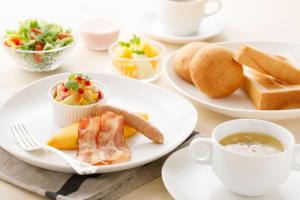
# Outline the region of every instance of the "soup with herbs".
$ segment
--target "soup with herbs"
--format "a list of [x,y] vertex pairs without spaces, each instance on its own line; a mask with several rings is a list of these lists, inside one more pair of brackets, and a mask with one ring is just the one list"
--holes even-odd
[[266,134],[261,133],[243,132],[241,133],[235,133],[227,136],[221,139],[219,142],[224,147],[237,152],[246,154],[257,155],[268,155],[277,153],[285,151],[284,150],[284,145],[277,139],[276,138]]

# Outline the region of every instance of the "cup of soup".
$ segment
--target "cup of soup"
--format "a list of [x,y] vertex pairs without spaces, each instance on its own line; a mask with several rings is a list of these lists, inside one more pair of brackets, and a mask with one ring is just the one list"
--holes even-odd
[[194,161],[201,164],[210,164],[214,173],[228,189],[236,193],[247,196],[261,196],[276,190],[289,176],[291,170],[300,170],[300,163],[296,162],[295,156],[300,152],[300,145],[295,144],[295,140],[292,134],[285,128],[277,124],[261,120],[249,119],[239,119],[226,122],[221,124],[214,129],[211,138],[198,138],[192,141],[189,147],[189,154]]

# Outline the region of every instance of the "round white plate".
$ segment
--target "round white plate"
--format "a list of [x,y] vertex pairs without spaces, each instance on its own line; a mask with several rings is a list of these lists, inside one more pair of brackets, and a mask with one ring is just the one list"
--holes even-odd
[[226,26],[223,15],[219,13],[213,15],[205,18],[204,19],[200,27],[199,28],[197,33],[191,35],[185,36],[176,36],[165,32],[164,29],[159,21],[158,17],[153,13],[144,16],[140,22],[141,26],[141,30],[146,34],[158,40],[160,40],[166,42],[178,44],[183,44],[195,41],[205,40],[210,38],[220,33],[224,30]]
[[[216,112],[233,117],[242,118],[255,118],[269,120],[277,120],[300,117],[300,109],[272,110],[256,110],[254,106],[250,100],[247,96],[242,90],[238,89],[236,92],[229,96],[224,98],[210,98],[205,95],[197,89],[191,84],[185,81],[178,76],[174,70],[173,61],[176,51],[170,54],[165,63],[164,69],[168,79],[175,88],[183,94],[194,100],[198,102],[207,108]],[[258,48],[273,54],[288,56],[293,58],[296,62],[300,63],[300,44],[295,43],[281,42],[246,41],[245,41],[241,42],[231,42],[215,43],[233,50],[237,50],[241,43],[248,43]]]
[[[97,173],[118,171],[136,167],[152,161],[168,153],[185,140],[192,132],[197,122],[197,113],[193,105],[182,97],[166,90],[153,85],[130,79],[105,74],[93,73],[88,73],[92,78],[98,81],[107,87],[109,91],[108,103],[135,112],[145,112],[150,114],[150,122],[157,126],[165,136],[165,140],[164,144],[155,144],[151,141],[139,133],[126,141],[132,153],[132,159],[127,162],[118,164],[103,166],[99,166]],[[0,145],[11,154],[28,163],[39,167],[51,170],[65,172],[74,172],[68,164],[63,160],[50,152],[37,151],[35,152],[26,152],[21,149],[9,129],[10,124],[14,122],[24,122],[27,127],[40,142],[45,144],[52,134],[58,131],[61,128],[54,124],[52,118],[52,110],[48,95],[48,90],[51,85],[66,78],[69,74],[65,73],[45,78],[32,83],[26,86],[11,97],[0,106],[0,116],[1,136]],[[77,151],[64,151],[68,154],[75,157]]]
[[235,194],[226,189],[214,174],[209,165],[202,165],[194,163],[189,157],[188,152],[188,147],[181,149],[171,155],[165,162],[162,169],[162,179],[168,191],[174,199],[187,200],[260,200],[298,200],[300,196],[300,192],[299,188],[300,182],[300,172],[292,172],[289,178],[279,189],[268,195],[259,197],[247,197]]

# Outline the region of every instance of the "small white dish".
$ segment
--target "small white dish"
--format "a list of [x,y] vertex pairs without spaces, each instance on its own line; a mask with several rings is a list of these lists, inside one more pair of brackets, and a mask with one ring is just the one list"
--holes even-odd
[[81,36],[84,42],[87,47],[93,50],[107,50],[111,44],[118,40],[120,29],[119,25],[115,22],[111,20],[105,19],[90,19],[85,21],[81,23],[80,30]]
[[158,49],[160,53],[157,56],[144,58],[123,58],[116,55],[115,56],[115,51],[119,46],[118,42],[114,43],[110,46],[108,51],[112,62],[113,67],[113,71],[116,75],[130,78],[143,81],[146,82],[152,82],[156,80],[160,77],[163,63],[163,58],[165,54],[166,49],[165,49],[164,45],[158,42],[150,40],[148,40],[149,44]]
[[54,97],[54,92],[58,84],[62,83],[65,80],[60,80],[62,81],[59,81],[49,88],[49,101],[50,101],[52,105],[53,117],[53,121],[57,123],[60,127],[63,127],[74,123],[85,117],[92,116],[96,115],[97,107],[99,105],[105,103],[108,97],[108,91],[106,87],[102,84],[101,84],[97,81],[93,80],[91,81],[93,85],[95,85],[97,89],[99,89],[102,94],[102,99],[95,103],[87,105],[70,105],[64,104],[55,100]]
[[214,15],[204,18],[202,23],[199,27],[198,32],[194,34],[185,36],[176,36],[165,32],[157,16],[153,13],[144,16],[141,20],[140,24],[141,28],[144,32],[144,33],[153,38],[161,41],[178,44],[183,44],[196,41],[205,40],[210,38],[220,33],[225,29],[226,25],[225,20],[224,22],[224,17],[222,14],[218,13]]
[[[280,120],[292,118],[296,118],[300,116],[300,109],[270,110],[257,110],[247,96],[243,91],[239,89],[229,96],[224,98],[212,98],[208,97],[201,92],[197,89],[191,84],[185,81],[178,76],[174,70],[173,61],[176,52],[172,52],[169,56],[165,61],[164,67],[165,73],[167,78],[176,89],[183,94],[188,97],[196,101],[200,104],[209,109],[222,114],[233,117],[240,118],[249,118],[269,120]],[[239,41],[235,42],[229,42],[215,43],[228,48],[232,50],[237,50],[242,43],[247,43],[252,45],[267,52],[277,55],[288,55],[293,58],[296,62],[300,63],[300,43],[284,42],[258,41]]]
[[289,178],[279,189],[272,193],[261,197],[247,197],[236,194],[226,189],[215,175],[209,165],[201,165],[197,164],[190,159],[188,155],[188,148],[187,147],[177,151],[170,156],[165,162],[162,169],[162,178],[165,186],[174,199],[187,200],[260,200],[298,200],[300,195],[299,184],[300,186],[300,173],[296,172],[292,172]]
[[[164,135],[165,139],[164,144],[155,144],[143,135],[139,134],[127,139],[126,142],[130,149],[133,157],[127,162],[110,165],[98,166],[97,173],[104,173],[125,170],[143,165],[161,157],[165,155],[174,149],[180,144],[191,134],[195,127],[197,122],[197,111],[191,103],[179,95],[157,86],[139,81],[107,74],[93,73],[85,73],[108,88],[109,96],[106,103],[134,112],[144,112],[149,114],[151,123],[158,127]],[[52,85],[67,78],[70,73],[64,73],[47,77],[25,86],[18,91],[0,105],[0,124],[1,128],[0,133],[1,136],[0,145],[5,150],[21,160],[35,166],[50,170],[62,172],[74,173],[74,171],[68,163],[58,156],[50,152],[25,152],[19,145],[11,133],[9,125],[13,122],[23,122],[40,144],[46,144],[50,137],[62,128],[52,121],[53,114],[51,111],[51,103],[49,99],[48,90]],[[74,158],[76,155],[76,151],[71,150],[63,152]]]

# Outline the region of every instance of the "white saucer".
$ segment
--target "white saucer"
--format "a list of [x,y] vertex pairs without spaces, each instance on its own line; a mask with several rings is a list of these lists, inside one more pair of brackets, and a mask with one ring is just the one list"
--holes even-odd
[[223,15],[219,13],[216,14],[205,18],[204,19],[201,25],[198,30],[198,32],[192,35],[184,36],[176,36],[166,33],[163,28],[159,21],[159,20],[154,13],[152,13],[144,16],[141,21],[141,30],[146,34],[155,39],[170,43],[183,44],[195,41],[205,40],[214,36],[220,33],[224,30],[226,25],[224,19]]
[[300,194],[299,186],[300,184],[300,172],[292,172],[289,179],[277,190],[272,193],[265,196],[257,197],[247,197],[241,196],[231,192],[224,187],[219,180],[213,173],[209,165],[202,165],[192,162],[188,156],[188,148],[186,147],[172,154],[165,162],[162,169],[162,178],[165,185],[167,189],[174,199],[187,200],[259,200],[299,200]]

